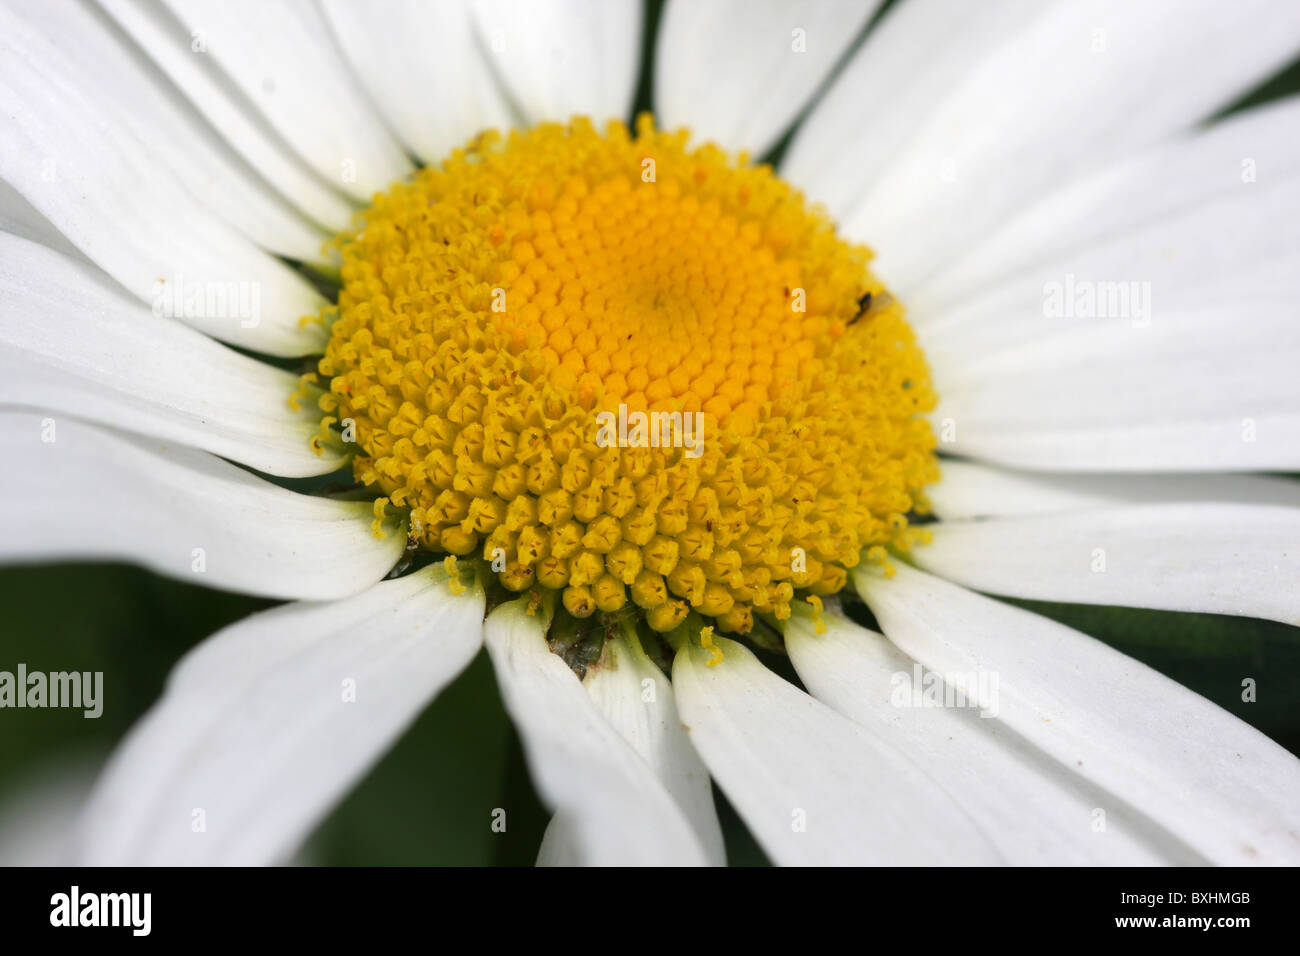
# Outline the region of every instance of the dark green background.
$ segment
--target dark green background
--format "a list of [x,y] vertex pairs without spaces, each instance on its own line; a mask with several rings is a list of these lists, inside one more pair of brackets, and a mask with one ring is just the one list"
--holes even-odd
[[[168,671],[182,654],[211,632],[272,602],[205,590],[121,565],[64,564],[34,568],[0,568],[0,670],[12,670],[22,661],[32,670],[103,670],[106,704],[100,720],[84,720],[78,710],[0,710],[0,806],[38,768],[65,755],[101,758],[158,696]],[[486,658],[481,654],[467,672],[440,696],[365,781],[320,828],[305,854],[310,861],[335,864],[531,864],[547,818],[529,782],[517,739],[504,714]],[[1213,700],[1300,754],[1300,630],[1269,622],[1228,617],[1026,602],[1017,602],[1099,638]],[[720,794],[719,803],[732,863],[762,863],[763,856]],[[1234,108],[1300,91],[1300,60]],[[509,826],[503,835],[490,830],[491,814],[496,807],[507,809]],[[1241,681],[1248,676],[1258,681],[1258,702],[1241,702]],[[650,109],[650,86],[644,69],[636,109]],[[651,2],[646,15],[650,26],[658,20],[660,4]],[[94,475],[86,475],[86,493],[94,495]],[[792,676],[785,662],[772,661],[779,671]]]

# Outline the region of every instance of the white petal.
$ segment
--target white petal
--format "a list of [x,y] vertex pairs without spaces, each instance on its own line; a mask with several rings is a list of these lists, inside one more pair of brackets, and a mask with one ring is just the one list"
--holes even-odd
[[[1234,115],[1206,129],[1165,142],[1067,185],[1034,203],[973,246],[907,298],[908,312],[924,325],[990,285],[1033,271],[1034,267],[1103,245],[1104,241],[1230,194],[1240,194],[1258,182],[1271,183],[1300,169],[1300,140],[1294,133],[1300,122],[1300,97],[1292,97]],[[1259,245],[1266,246],[1272,235],[1264,235]]]
[[925,490],[936,515],[945,520],[1048,513],[1127,504],[1189,502],[1232,502],[1300,507],[1300,481],[1250,475],[1148,474],[1119,475],[1049,474],[1016,471],[961,461],[943,461],[941,481]]
[[[1294,303],[1300,284],[1288,271],[1285,253],[1238,274],[1229,290],[1199,289],[1194,280],[1180,289],[1167,276],[1163,282],[1127,278],[1149,274],[1133,259],[1134,272],[1116,272],[1112,266],[1027,279],[1002,299],[1005,310],[996,321],[921,334],[941,397],[933,417],[946,434],[945,451],[1013,466],[1062,471],[1141,471],[1292,470],[1300,467],[1300,394],[1291,383],[1300,352],[1300,329],[1294,321]],[[1126,276],[1110,285],[1132,302],[1142,302],[1142,320],[1120,317],[1061,319],[1043,317],[1045,281],[1067,290],[1075,276]],[[1297,285],[1295,293],[1277,287],[1286,281]],[[1200,290],[1202,302],[1189,301]]]
[[708,3],[668,0],[657,45],[654,75],[656,115],[665,128],[688,124],[697,140],[713,140],[727,150],[748,150],[755,158],[771,147],[788,128],[867,22],[880,0],[712,0]]
[[104,9],[181,92],[196,110],[252,168],[258,171],[310,219],[333,232],[348,226],[354,207],[330,185],[342,188],[333,169],[327,182],[321,180],[238,91],[208,55],[206,35],[194,35],[160,3],[137,0],[97,0]]
[[979,521],[942,522],[928,527],[933,541],[910,552],[914,562],[927,570],[979,590],[1022,598],[1252,616],[1300,626],[1300,508],[1245,504],[1179,503],[1109,507],[1076,512],[1005,517]]
[[[978,3],[953,3],[949,0],[908,0],[894,4],[870,33],[796,132],[781,165],[782,175],[806,190],[814,200],[824,202],[836,219],[844,217],[916,130],[919,120],[931,114],[1000,43],[1026,29],[1051,8],[1046,0],[982,0]],[[858,238],[874,244],[877,238],[869,235]]]
[[472,7],[478,27],[479,41],[505,85],[507,94],[529,123],[551,120],[566,120],[574,114],[587,115],[600,124],[609,119],[626,120],[631,107],[639,62],[643,11],[642,0],[553,0],[544,4],[526,0],[476,0]]
[[300,260],[320,260],[324,233],[291,208],[264,179],[238,157],[183,99],[170,93],[156,70],[117,33],[110,20],[88,3],[21,5],[16,12],[42,32],[45,39],[62,53],[56,68],[86,96],[106,120],[126,124],[147,147],[151,155],[165,165],[199,202],[262,247]]
[[[1196,858],[1126,806],[1028,744],[997,719],[995,710],[942,703],[950,689],[881,636],[832,613],[825,615],[826,632],[817,635],[809,615],[795,613],[785,625],[785,644],[800,678],[816,698],[890,742],[953,793],[1011,865],[1149,865],[1164,862],[1196,862]],[[938,688],[935,706],[923,705],[921,693],[930,691],[931,681]]]
[[725,849],[713,802],[711,781],[707,770],[687,738],[678,715],[670,682],[649,657],[638,642],[620,634],[606,644],[604,657],[599,665],[588,670],[583,683],[599,710],[619,733],[655,771],[692,825],[712,865],[725,864]]
[[[1235,189],[1207,190],[1173,209],[1042,261],[919,323],[919,330],[937,371],[951,390],[954,383],[975,385],[1006,372],[1039,367],[1044,361],[1094,356],[1123,344],[1149,346],[1146,330],[1182,331],[1188,316],[1215,312],[1244,326],[1242,337],[1255,332],[1246,320],[1276,304],[1289,304],[1300,291],[1300,276],[1287,267],[1300,252],[1300,162],[1288,169],[1272,169],[1264,182],[1238,183]],[[1099,285],[1108,281],[1120,288]]]
[[20,194],[7,183],[0,179],[0,231],[23,238],[55,250],[67,256],[89,264],[88,259]]
[[688,643],[677,652],[672,675],[681,719],[710,771],[770,857],[782,865],[965,864],[998,862],[998,855],[955,800],[899,750],[790,685],[764,667],[744,645],[714,637],[725,658],[711,667],[709,653]]
[[1300,470],[1300,415],[1289,411],[1264,411],[1233,417],[1231,413],[1206,421],[1119,421],[1090,428],[1032,429],[974,419],[951,417],[961,412],[956,408],[941,421],[967,423],[958,431],[961,451],[981,459],[1024,468],[1112,471],[1209,470]]
[[111,432],[71,419],[0,410],[0,437],[7,452],[5,475],[0,485],[0,563],[83,559],[135,561],[161,574],[208,586],[272,597],[326,599],[353,594],[383,577],[399,558],[406,541],[405,529],[389,521],[386,538],[375,538],[371,533],[372,507],[366,502],[345,502],[301,495],[275,486],[204,452]]
[[485,638],[505,705],[521,736],[535,785],[544,801],[556,814],[543,862],[591,865],[704,865],[708,859],[686,816],[648,763],[620,735],[601,714],[573,672],[546,644],[546,616],[526,614],[527,599],[504,604],[488,615]]
[[361,201],[411,173],[412,165],[342,61],[331,34],[316,5],[288,0],[163,0],[192,37],[198,34],[207,45],[206,53],[278,133],[327,182]]
[[[880,273],[904,296],[920,280],[969,247],[1023,206],[1067,180],[1189,127],[1217,111],[1289,61],[1300,44],[1300,8],[1286,0],[1254,0],[1227,5],[1212,0],[1095,0],[1049,6],[1019,29],[1012,28],[923,115],[911,114],[912,132],[874,176],[842,221],[845,234],[871,243],[880,253]],[[909,69],[893,75],[890,89],[912,83]],[[858,120],[863,129],[871,129],[876,118],[868,113]],[[918,60],[933,60],[928,49]]]
[[[1032,744],[1109,793],[1125,801],[1214,863],[1294,863],[1300,859],[1300,810],[1293,796],[1300,791],[1300,760],[1234,716],[1150,668],[1068,627],[967,590],[901,564],[892,580],[861,569],[853,578],[889,639],[922,665],[949,676],[983,671],[996,674],[998,717]],[[969,692],[977,690],[955,676],[951,682]]]
[[483,129],[510,127],[512,117],[491,73],[477,50],[470,8],[464,0],[429,3],[418,0],[382,0],[361,5],[350,0],[325,0],[323,7],[336,39],[370,96],[407,148],[427,163],[435,163]]
[[0,176],[90,259],[146,303],[154,300],[156,284],[182,276],[189,280],[224,287],[234,282],[252,303],[255,294],[257,309],[239,310],[202,307],[184,321],[221,339],[260,351],[283,355],[303,354],[323,347],[323,331],[318,325],[300,329],[299,318],[319,312],[326,301],[299,276],[202,208],[125,126],[107,122],[89,99],[58,72],[40,35],[5,8],[0,8],[0,108],[5,134],[0,136]]
[[295,376],[241,355],[169,319],[157,317],[91,266],[20,238],[0,233],[0,404],[34,406],[87,418],[112,426],[189,444],[269,473],[298,477],[333,472],[345,462],[342,452],[323,445],[320,456],[312,451],[308,441],[317,433],[321,414],[309,400],[295,413],[287,403],[298,386]]
[[80,827],[82,861],[96,865],[259,865],[284,862],[334,804],[360,780],[442,688],[466,666],[481,645],[484,597],[480,588],[454,595],[441,568],[436,566],[335,602],[290,604],[251,616],[216,633],[187,654],[172,674],[162,699],[132,731],[99,782]]

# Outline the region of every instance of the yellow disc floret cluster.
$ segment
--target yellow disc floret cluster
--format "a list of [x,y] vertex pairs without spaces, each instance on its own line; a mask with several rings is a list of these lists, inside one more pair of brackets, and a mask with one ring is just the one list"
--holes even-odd
[[[639,606],[651,628],[669,631],[692,610],[714,619],[720,630],[745,633],[757,612],[784,619],[796,594],[830,594],[844,586],[847,568],[901,540],[911,511],[925,508],[921,488],[938,477],[932,433],[922,416],[935,402],[924,358],[898,306],[868,269],[870,251],[837,238],[832,223],[766,166],[751,166],[711,145],[691,149],[688,132],[660,132],[644,117],[634,134],[617,122],[600,131],[583,119],[500,135],[492,131],[380,196],[340,238],[342,291],[325,318],[333,330],[318,371],[330,382],[321,402],[326,426],[355,433],[355,477],[387,500],[381,507],[409,511],[412,539],[432,551],[483,557],[509,590],[555,589],[572,616]],[[659,423],[648,434],[634,426],[639,416]],[[634,427],[601,428],[615,418]]]

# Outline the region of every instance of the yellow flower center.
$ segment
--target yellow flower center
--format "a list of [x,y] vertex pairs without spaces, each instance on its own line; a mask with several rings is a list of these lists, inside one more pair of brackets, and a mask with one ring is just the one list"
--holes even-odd
[[922,487],[938,478],[933,435],[923,416],[935,403],[924,358],[898,304],[869,270],[870,250],[837,237],[832,223],[771,171],[708,145],[691,149],[688,131],[661,132],[644,116],[633,135],[619,122],[600,132],[584,118],[501,135],[492,131],[380,196],[337,241],[342,257],[339,303],[323,316],[333,329],[318,371],[330,381],[321,403],[327,427],[351,428],[358,447],[354,476],[410,516],[412,540],[430,551],[483,558],[508,590],[554,589],[575,618],[636,605],[654,630],[671,630],[693,609],[727,632],[749,632],[756,612],[784,620],[796,595],[833,594],[845,584],[847,568],[905,541],[908,512],[925,509]]

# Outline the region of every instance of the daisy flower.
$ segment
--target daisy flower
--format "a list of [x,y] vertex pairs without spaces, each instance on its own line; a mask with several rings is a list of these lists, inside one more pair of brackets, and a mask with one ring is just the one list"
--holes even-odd
[[[1293,863],[1300,858],[1300,763],[1236,716],[1103,643],[997,596],[1239,615],[1300,624],[1300,495],[1293,480],[1248,473],[1300,470],[1296,253],[1300,251],[1300,106],[1289,100],[1210,121],[1300,51],[1300,6],[1280,0],[992,0],[669,2],[649,14],[639,2],[104,0],[0,5],[0,428],[5,444],[0,552],[7,562],[122,559],[176,578],[287,602],[222,629],[191,651],[93,787],[78,832],[79,859],[97,864],[283,862],[484,644],[550,819],[541,863],[722,864],[725,854],[711,789],[715,781],[777,863],[1008,864]],[[631,116],[643,45],[652,49],[653,115]],[[787,654],[798,684],[763,662]]]

